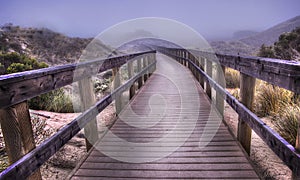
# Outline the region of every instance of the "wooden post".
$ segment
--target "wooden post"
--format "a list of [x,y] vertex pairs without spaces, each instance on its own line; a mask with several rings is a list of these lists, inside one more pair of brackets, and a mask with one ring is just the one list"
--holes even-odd
[[[81,110],[84,111],[88,109],[93,105],[94,105],[96,101],[94,92],[93,87],[93,85],[91,77],[88,77],[78,82],[80,95],[81,99]],[[96,118],[92,120],[84,127],[84,130],[86,146],[87,151],[89,151],[91,149],[98,139],[98,134],[97,123]]]
[[[210,76],[211,78],[212,76],[212,62],[210,60],[206,59],[205,60],[205,70],[206,74]],[[206,81],[205,84],[205,91],[209,98],[211,99],[211,89],[210,85],[208,81]]]
[[[200,73],[199,74],[199,82],[202,88],[204,89],[204,79]],[[200,60],[199,65],[200,69],[203,70],[204,70],[203,66],[204,68],[204,61],[202,57],[199,57],[199,62]]]
[[[146,68],[148,65],[148,56],[146,55],[144,55],[143,62],[143,68]],[[143,77],[144,81],[144,84],[147,80],[148,76],[148,72],[146,72]]]
[[[138,60],[137,61],[137,68],[138,74],[142,69],[142,58]],[[142,87],[143,83],[143,77],[139,77],[141,78],[138,78],[138,89],[140,89]]]
[[[225,89],[226,88],[225,75],[225,66],[222,66],[218,64],[217,69],[217,82],[219,85]],[[221,116],[224,117],[224,100],[225,100],[221,93],[220,92],[216,92],[216,106]]]
[[[128,70],[128,76],[130,80],[131,76],[132,78],[134,73],[133,70],[133,62],[131,61],[127,63],[129,64],[127,66]],[[134,83],[130,86],[129,93],[129,100],[132,99],[132,98],[135,94],[135,87]]]
[[[240,100],[248,109],[252,110],[255,92],[255,83],[256,79],[252,77],[242,73],[240,73]],[[250,155],[251,139],[251,135],[252,131],[250,127],[248,126],[246,122],[239,118],[238,129],[238,133],[237,137],[241,144],[244,148],[246,152]]]
[[[6,153],[7,151],[10,165],[18,160],[23,156],[28,153],[36,147],[35,145],[29,109],[27,102],[26,101],[4,109],[0,109],[0,121],[5,143]],[[41,174],[38,168],[32,175],[28,177],[29,180],[42,179]]]
[[[112,69],[113,79],[113,85],[114,89],[118,88],[120,85],[121,84],[120,77],[119,67],[117,67]],[[115,103],[116,115],[119,116],[117,115],[121,112],[122,108],[122,94],[117,94],[115,99]]]

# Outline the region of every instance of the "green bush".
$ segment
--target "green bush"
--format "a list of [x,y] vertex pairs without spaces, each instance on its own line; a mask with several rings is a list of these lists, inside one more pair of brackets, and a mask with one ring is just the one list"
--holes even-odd
[[31,99],[28,103],[29,103],[29,107],[32,109],[40,110],[44,110],[56,112],[65,113],[69,113],[74,112],[73,108],[72,101],[69,95],[66,95],[66,94],[62,88],[56,90],[54,90],[48,93],[44,94],[41,95]]
[[297,134],[298,122],[300,118],[300,106],[298,106],[294,104],[295,105],[287,105],[282,112],[277,115],[273,117],[274,124],[278,133],[286,140],[290,143],[290,144],[295,145]]
[[239,72],[233,69],[229,68],[227,68],[225,72],[226,88],[239,88],[240,84],[240,76]]
[[[71,99],[69,95],[65,94],[64,90],[62,89],[58,89],[48,93],[38,96],[29,100],[29,106],[31,109],[44,110],[56,112],[74,112]],[[21,55],[17,53],[8,53],[6,54],[0,54],[0,62],[2,62],[5,69],[6,69],[4,73],[5,74],[20,72],[24,71],[37,69],[49,67],[48,66],[47,64],[43,62],[39,62],[35,59],[28,57],[25,55]]]

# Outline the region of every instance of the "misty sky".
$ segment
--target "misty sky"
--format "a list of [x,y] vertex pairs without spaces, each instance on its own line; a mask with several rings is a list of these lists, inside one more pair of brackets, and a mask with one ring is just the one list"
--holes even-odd
[[170,18],[181,22],[193,28],[208,39],[212,39],[227,36],[231,36],[233,32],[240,30],[250,30],[261,31],[288,19],[300,15],[300,0],[200,0],[109,0],[105,1],[64,0],[49,0],[45,1],[41,0],[28,0],[24,1],[8,0],[1,0],[0,13],[0,25],[10,22],[16,25],[31,27],[46,27],[53,30],[70,36],[89,37],[93,37],[116,23],[135,18],[146,17],[159,17]]

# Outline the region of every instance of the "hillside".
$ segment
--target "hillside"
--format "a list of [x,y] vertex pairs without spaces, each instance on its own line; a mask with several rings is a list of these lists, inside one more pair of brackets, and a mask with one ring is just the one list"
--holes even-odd
[[[21,54],[25,54],[35,58],[39,61],[45,62],[50,65],[55,65],[71,63],[78,59],[81,56],[82,52],[86,47],[92,40],[92,38],[78,38],[68,37],[64,35],[50,30],[45,28],[22,28],[18,26],[14,26],[10,23],[0,27],[0,52],[17,52]],[[106,54],[110,53],[110,48],[105,46],[100,40],[98,43],[93,43],[99,46],[96,48],[101,50],[100,54],[106,55]]]
[[293,18],[274,26],[264,31],[258,33],[254,33],[254,34],[248,37],[236,40],[228,41],[220,41],[210,42],[211,46],[215,49],[216,52],[228,54],[252,55],[256,55],[258,52],[262,44],[268,45],[272,45],[273,43],[277,41],[280,35],[286,32],[290,32],[296,28],[296,27],[300,27],[300,16],[298,16]]
[[267,45],[271,45],[276,41],[277,41],[279,36],[284,33],[286,32],[290,32],[296,28],[300,26],[300,16],[296,16],[298,17],[295,17],[286,21],[274,26],[262,32],[256,34],[252,36],[247,37],[247,38],[240,39],[240,41],[246,43],[244,44],[250,45],[255,47],[259,47],[263,44]]

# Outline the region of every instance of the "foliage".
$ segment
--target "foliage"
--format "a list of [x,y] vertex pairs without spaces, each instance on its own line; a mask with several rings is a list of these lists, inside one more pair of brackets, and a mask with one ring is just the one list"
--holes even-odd
[[93,84],[94,84],[94,86],[95,92],[99,92],[102,93],[109,89],[110,84],[111,82],[110,78],[106,78],[108,79],[96,79]]
[[268,46],[262,45],[258,54],[258,56],[263,57],[274,58],[290,60],[293,59],[298,60],[300,59],[299,54],[300,56],[300,27],[299,27],[290,32],[288,32],[280,35],[278,40],[279,41],[275,42],[273,46]]
[[225,72],[226,88],[239,88],[240,84],[240,76],[239,72],[233,69],[229,68],[227,68]]
[[71,98],[69,97],[71,96],[66,95],[63,89],[61,88],[52,91],[48,93],[44,94],[41,95],[31,99],[28,103],[29,103],[29,107],[33,109],[42,110],[52,111],[54,112],[67,113],[74,112]]
[[5,74],[20,72],[30,70],[44,68],[49,66],[46,63],[42,62],[38,62],[36,59],[30,58],[24,55],[20,55],[20,54],[13,52],[15,53],[10,53],[0,54],[0,63],[3,64],[3,65],[5,69]]
[[[48,93],[38,96],[29,100],[29,106],[31,109],[35,109],[51,111],[58,112],[73,112],[73,108],[72,104],[71,99],[68,95],[66,95],[63,89],[58,89]],[[4,54],[0,54],[0,60],[3,64],[6,69],[4,73],[6,74],[20,72],[30,70],[44,68],[49,66],[47,64],[43,62],[39,62],[35,59],[28,57],[25,55],[21,55],[17,53],[8,53]]]
[[266,46],[263,44],[260,49],[258,55],[260,57],[275,58],[276,58],[276,57],[274,53],[273,47],[271,46]]
[[260,83],[257,94],[255,101],[255,108],[256,114],[262,117],[277,114],[288,104],[292,103],[293,93],[289,91],[270,84],[264,83]]
[[300,118],[300,107],[294,104],[292,105],[287,105],[282,112],[277,115],[273,118],[275,127],[281,136],[290,143],[290,144],[295,145],[297,134],[298,122]]

